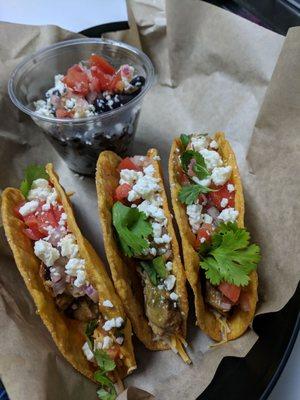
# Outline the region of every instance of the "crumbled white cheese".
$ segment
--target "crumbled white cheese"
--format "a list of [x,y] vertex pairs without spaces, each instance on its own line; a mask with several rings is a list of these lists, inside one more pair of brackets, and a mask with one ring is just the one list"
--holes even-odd
[[151,224],[152,228],[153,236],[154,238],[158,238],[162,236],[162,234],[163,224],[155,222],[154,222]]
[[231,193],[235,190],[235,186],[232,184],[227,184],[227,190]]
[[122,345],[124,341],[124,337],[123,336],[119,336],[116,338],[116,342],[120,345]]
[[209,147],[216,150],[219,148],[218,143],[214,140],[213,139],[210,143]]
[[69,99],[67,99],[65,104],[68,109],[70,109],[74,108],[75,104],[76,104],[76,100],[73,98]]
[[120,172],[120,179],[119,181],[120,185],[126,183],[130,185],[133,185],[137,180],[143,176],[143,173],[140,171],[131,170],[127,169],[122,169]]
[[179,296],[174,292],[170,293],[170,296],[171,300],[176,301],[177,301]]
[[52,194],[54,190],[51,186],[50,186],[48,181],[44,179],[38,179],[34,181],[33,182],[31,188],[28,194],[28,200],[32,200],[37,199],[46,201],[48,196]]
[[94,357],[94,355],[89,346],[88,342],[85,342],[83,346],[82,347],[83,352],[88,361],[91,361]]
[[19,209],[19,213],[23,216],[25,216],[31,213],[35,212],[39,205],[39,202],[37,200],[34,200],[27,202],[22,206]]
[[193,205],[188,205],[186,209],[188,217],[189,217],[189,222],[191,226],[193,232],[195,233],[199,230],[202,219],[201,213],[202,209],[202,205],[196,204],[191,204]]
[[203,222],[207,224],[211,224],[213,222],[213,218],[208,214],[204,213],[206,214],[203,214]]
[[121,317],[117,317],[106,321],[103,326],[102,328],[106,331],[109,331],[114,328],[121,328],[124,322],[123,318]]
[[61,255],[65,257],[72,258],[76,258],[78,254],[79,249],[77,244],[75,236],[72,234],[68,234],[62,238],[59,243],[58,243],[61,248]]
[[201,237],[200,239],[200,243],[204,244],[203,243],[207,240],[206,239],[205,237]]
[[211,178],[209,176],[206,178],[201,180],[197,177],[196,176],[192,177],[192,180],[197,184],[204,186],[209,187],[211,183]]
[[53,265],[55,262],[60,256],[59,251],[46,241],[41,239],[41,240],[36,241],[34,244],[34,252],[37,257],[41,260],[42,260],[45,265],[49,267]]
[[208,145],[208,139],[207,135],[195,134],[191,136],[190,143],[194,150],[198,152],[203,149],[206,149]]
[[160,191],[160,187],[158,184],[158,179],[150,175],[144,175],[144,176],[138,179],[136,183],[133,187],[132,190],[138,194],[138,195],[144,199],[149,199],[156,192]]
[[112,346],[113,342],[112,338],[108,336],[104,336],[103,341],[102,349],[108,349]]
[[72,276],[77,278],[74,281],[74,286],[79,287],[83,285],[86,281],[85,262],[85,260],[77,258],[71,258],[65,266],[65,271],[67,275]]
[[224,208],[228,205],[228,199],[226,198],[222,198],[221,202],[220,203],[221,207]]
[[167,244],[171,242],[172,238],[167,234],[164,234],[160,237],[154,237],[154,242],[157,244],[162,244],[166,243]]
[[233,208],[227,208],[222,211],[217,218],[217,219],[226,223],[229,222],[235,222],[239,214],[239,212]]
[[211,177],[214,184],[218,186],[224,185],[230,177],[231,176],[232,168],[231,166],[227,166],[225,167],[217,167],[213,169]]
[[173,263],[170,261],[168,261],[165,266],[166,266],[167,271],[171,271],[173,267]]
[[162,160],[160,159],[162,158],[158,155],[154,156],[153,155],[153,160],[158,161]]
[[176,277],[173,275],[168,275],[166,279],[164,280],[164,284],[167,290],[170,291],[173,289],[176,281]]
[[103,305],[104,307],[113,308],[114,307],[111,301],[107,299],[103,301]]
[[151,201],[147,200],[145,200],[140,204],[139,203],[138,208],[140,212],[144,212],[148,218],[148,216],[149,216],[158,221],[164,221],[165,219],[164,210],[152,204]]
[[158,286],[157,284],[157,289],[162,290],[164,289],[164,285],[160,284]]
[[212,171],[214,168],[219,167],[223,165],[223,162],[219,153],[215,151],[211,150],[203,149],[204,150],[200,150],[200,154],[203,156],[206,166],[209,171]]
[[146,175],[153,176],[153,175],[155,171],[155,170],[152,164],[149,165],[143,169],[144,174]]

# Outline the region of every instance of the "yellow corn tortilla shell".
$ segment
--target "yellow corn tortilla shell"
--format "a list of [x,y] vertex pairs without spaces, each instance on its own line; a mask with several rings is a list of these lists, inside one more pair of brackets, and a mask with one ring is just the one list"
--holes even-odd
[[[96,184],[98,197],[99,213],[102,229],[106,253],[115,287],[121,299],[126,312],[131,321],[135,334],[144,344],[149,350],[162,350],[171,348],[161,340],[154,340],[153,333],[146,318],[144,308],[144,300],[141,279],[137,271],[138,262],[133,259],[124,256],[116,241],[113,228],[111,211],[114,203],[113,196],[116,188],[119,184],[119,174],[117,167],[122,159],[116,154],[110,151],[105,151],[100,154],[97,164],[96,179]],[[165,215],[168,221],[167,228],[168,233],[172,238],[171,246],[173,253],[173,273],[176,277],[176,288],[174,289],[179,296],[180,300],[179,306],[182,313],[183,322],[182,327],[182,337],[186,336],[186,321],[188,313],[188,304],[185,281],[186,281],[185,275],[181,261],[178,244],[176,238],[163,184],[161,170],[159,162],[154,159],[157,155],[157,150],[151,148],[147,154],[155,170],[155,177],[159,179],[159,184],[161,188],[160,194],[163,200],[163,207]]]
[[[73,367],[87,377],[93,380],[93,375],[96,368],[87,360],[82,351],[82,347],[86,340],[84,333],[86,323],[71,319],[57,310],[53,296],[45,288],[39,274],[41,261],[35,256],[32,241],[22,232],[25,226],[23,222],[15,216],[14,208],[25,200],[21,192],[14,188],[8,188],[3,191],[1,212],[6,236],[14,256],[16,264],[35,303],[38,313],[51,334],[58,348],[66,359],[71,363]],[[124,377],[136,368],[136,365],[131,338],[131,323],[126,317],[120,300],[102,262],[90,244],[83,236],[75,220],[71,204],[54,171],[52,164],[46,164],[46,170],[55,189],[66,213],[69,230],[75,235],[79,249],[80,257],[84,259],[87,276],[89,281],[98,292],[100,313],[110,319],[121,315],[125,322],[124,333],[125,337],[121,350],[123,356],[122,365],[118,370],[119,377]],[[115,308],[104,307],[102,303],[106,299],[110,300]]]
[[[219,341],[223,340],[224,326],[219,317],[218,319],[204,301],[201,291],[200,275],[205,273],[199,266],[199,257],[193,246],[195,240],[195,236],[191,231],[185,205],[178,200],[178,196],[181,186],[177,179],[178,173],[181,169],[180,162],[180,156],[183,151],[180,139],[175,139],[172,146],[169,161],[169,175],[171,190],[172,203],[178,228],[181,236],[185,270],[188,281],[193,290],[194,296],[197,325],[214,340]],[[250,311],[246,312],[235,306],[234,314],[227,319],[227,324],[229,328],[227,335],[227,340],[232,340],[242,335],[247,329],[254,317],[257,300],[257,293],[258,279],[257,274],[254,270],[250,275],[250,282],[247,288],[249,295]],[[241,180],[236,160],[234,153],[229,143],[222,132],[218,132],[213,136],[217,142],[219,147],[218,151],[222,157],[224,164],[232,166],[232,174],[231,178],[235,186],[235,209],[239,211],[239,215],[237,221],[238,227],[244,227],[244,198]]]

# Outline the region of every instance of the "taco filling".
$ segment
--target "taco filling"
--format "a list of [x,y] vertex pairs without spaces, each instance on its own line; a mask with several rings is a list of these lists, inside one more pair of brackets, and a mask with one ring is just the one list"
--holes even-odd
[[255,269],[259,259],[259,247],[253,244],[249,245],[249,234],[239,222],[239,212],[235,203],[236,188],[232,179],[232,167],[225,162],[216,140],[205,134],[195,134],[191,135],[181,135],[181,149],[177,149],[179,158],[177,174],[177,179],[181,187],[178,196],[178,201],[184,204],[190,228],[194,236],[194,249],[198,252],[200,259],[200,267],[206,272],[201,275],[201,284],[205,302],[208,308],[218,315],[229,316],[238,308],[246,312],[250,312],[249,295],[247,286],[250,281],[249,274]]
[[[109,365],[107,372],[113,371],[117,364],[121,366],[122,352],[121,348],[124,340],[122,329],[124,325],[123,317],[115,317],[111,319],[104,318],[99,311],[99,295],[97,291],[89,281],[85,267],[85,260],[81,255],[76,238],[68,226],[68,216],[50,179],[44,167],[30,166],[26,172],[26,179],[22,182],[21,190],[27,200],[16,206],[15,213],[25,224],[24,233],[32,242],[34,253],[41,262],[40,267],[40,277],[46,290],[54,297],[57,309],[71,319],[84,323],[87,340],[83,346],[82,350],[87,359],[96,365]],[[104,308],[113,309],[114,305],[109,299],[101,301]],[[112,385],[109,390],[114,391]]]
[[138,271],[142,281],[144,297],[144,310],[154,335],[159,339],[169,343],[174,335],[180,335],[182,327],[182,316],[180,308],[180,299],[176,291],[176,277],[173,273],[173,256],[171,243],[173,239],[169,236],[167,228],[168,222],[163,207],[163,202],[159,180],[155,175],[155,170],[151,162],[151,158],[143,156],[136,156],[123,159],[118,165],[119,177],[119,185],[115,190],[112,212],[113,223],[119,244],[125,256],[133,258],[139,263]]

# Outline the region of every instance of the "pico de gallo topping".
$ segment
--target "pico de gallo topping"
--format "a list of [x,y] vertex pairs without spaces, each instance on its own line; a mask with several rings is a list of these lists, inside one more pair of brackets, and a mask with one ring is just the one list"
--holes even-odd
[[[35,254],[41,263],[39,273],[46,290],[54,297],[57,308],[69,318],[79,321],[86,325],[86,335],[87,339],[82,348],[83,353],[89,361],[99,367],[96,374],[105,376],[105,382],[99,378],[99,382],[102,386],[100,390],[116,397],[116,392],[112,382],[107,374],[115,369],[116,365],[121,364],[122,352],[121,348],[124,340],[124,336],[122,330],[124,326],[124,320],[118,316],[111,319],[99,312],[99,294],[89,281],[85,266],[85,260],[80,253],[80,247],[74,234],[68,224],[68,215],[44,167],[33,165],[27,168],[25,172],[25,178],[20,188],[26,200],[21,202],[15,209],[16,216],[24,222],[23,232],[32,242]],[[114,306],[109,299],[105,299],[102,305],[108,309],[113,310]]]
[[182,317],[180,310],[180,298],[176,291],[176,277],[173,271],[172,237],[168,234],[168,226],[169,222],[165,214],[161,192],[161,179],[158,175],[153,164],[153,160],[158,160],[159,156],[150,157],[140,156],[124,158],[119,164],[117,169],[119,173],[119,184],[114,193],[114,204],[112,210],[113,223],[122,252],[128,257],[134,258],[138,262],[144,293],[144,302],[145,312],[153,333],[161,339],[170,342],[170,337],[181,333]]
[[246,229],[238,227],[239,212],[236,207],[236,190],[232,174],[232,167],[226,164],[219,149],[219,145],[217,141],[206,134],[194,134],[190,135],[181,135],[181,149],[178,149],[179,167],[176,178],[181,186],[178,197],[179,201],[186,206],[186,211],[190,227],[195,236],[194,247],[199,253],[200,259],[200,267],[205,270],[205,301],[213,308],[222,314],[227,315],[235,306],[239,306],[243,311],[250,311],[247,288],[250,272],[255,269],[260,258],[258,245],[249,244],[250,236]]
[[41,99],[35,102],[36,113],[40,115],[61,118],[81,118],[99,114],[121,107],[135,97],[140,93],[145,83],[145,78],[135,73],[134,67],[127,64],[122,65],[116,68],[109,63],[105,58],[92,53],[88,60],[82,61],[70,67],[65,75],[57,74],[54,79],[54,87],[50,88],[45,94],[45,99]]

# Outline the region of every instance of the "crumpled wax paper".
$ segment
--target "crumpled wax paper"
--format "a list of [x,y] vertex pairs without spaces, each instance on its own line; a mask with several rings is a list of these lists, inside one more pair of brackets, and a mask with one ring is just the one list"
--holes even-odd
[[[259,266],[260,297],[257,312],[261,313],[280,310],[293,294],[299,280],[299,266],[297,258],[297,245],[299,241],[299,195],[300,137],[297,130],[300,125],[300,83],[298,67],[300,63],[300,28],[293,28],[285,38],[223,10],[199,1],[138,0],[130,2],[138,28],[132,23],[131,31],[114,33],[108,36],[140,43],[152,59],[157,71],[157,82],[144,101],[134,148],[135,154],[144,154],[149,147],[156,146],[161,156],[167,183],[167,161],[172,139],[182,133],[197,131],[213,132],[217,130],[225,131],[236,153],[244,184],[246,204],[246,223],[251,232],[253,240],[261,245],[263,258]],[[59,353],[36,313],[35,308],[15,265],[2,231],[0,251],[0,331],[0,375],[12,400],[81,399],[96,399],[96,386],[74,370]],[[76,191],[72,199],[80,228],[105,261],[105,256],[97,212],[94,179],[76,177],[57,154],[34,123],[11,104],[6,87],[10,72],[27,55],[47,45],[76,35],[55,27],[35,27],[1,23],[0,28],[1,43],[0,52],[0,105],[0,139],[0,187],[18,186],[22,178],[24,167],[30,162],[44,163],[53,162],[66,189]],[[187,340],[190,345],[188,352],[194,364],[187,366],[171,351],[149,352],[134,338],[138,370],[125,380],[125,385],[147,390],[160,400],[184,398],[188,400],[195,399],[211,381],[219,363],[224,356],[244,356],[256,341],[257,335],[250,330],[241,338],[225,345],[210,348],[211,341],[194,326],[195,318],[191,310]],[[131,387],[119,397],[136,400],[152,397]]]

